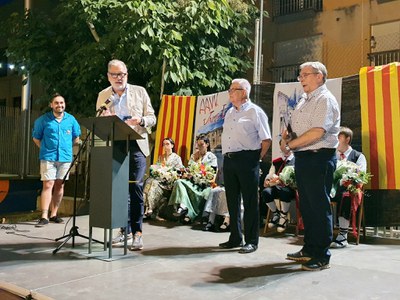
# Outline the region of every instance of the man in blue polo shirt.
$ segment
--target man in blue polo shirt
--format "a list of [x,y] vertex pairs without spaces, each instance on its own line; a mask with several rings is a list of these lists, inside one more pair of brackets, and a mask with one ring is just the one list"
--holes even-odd
[[[68,173],[73,157],[73,145],[79,143],[79,137],[81,133],[79,124],[73,116],[65,111],[65,99],[60,95],[55,93],[50,102],[51,112],[44,114],[35,121],[32,135],[34,143],[41,149],[39,154],[41,179],[43,182],[43,186],[41,196],[41,207],[42,215],[35,227],[41,227],[49,223],[49,221],[56,223],[63,223],[63,220],[56,215],[63,196],[64,190],[63,180],[65,176],[68,180]],[[49,208],[50,210],[50,219],[49,216]]]

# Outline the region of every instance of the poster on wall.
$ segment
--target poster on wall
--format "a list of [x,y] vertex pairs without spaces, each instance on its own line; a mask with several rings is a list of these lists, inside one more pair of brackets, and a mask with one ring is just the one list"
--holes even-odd
[[[210,139],[210,143],[211,149],[221,148],[221,136],[223,123],[225,115],[227,111],[232,105],[229,100],[228,91],[202,96],[198,96],[197,100],[195,118],[195,126],[194,130],[195,134],[195,137],[201,134],[205,134]],[[195,150],[195,144],[193,148]]]
[[[223,159],[221,145],[221,136],[225,114],[232,105],[229,100],[228,91],[197,97],[196,111],[195,116],[195,121],[194,136],[196,137],[201,134],[206,135],[210,142],[211,151],[217,156],[218,162],[218,166],[217,183],[222,185],[223,173],[222,169]],[[196,138],[194,138],[193,152],[196,148]]]
[[[291,114],[304,92],[300,82],[293,82],[291,83],[276,83],[274,91],[273,108],[272,137],[272,159],[279,157],[281,154],[279,144],[281,133],[286,128],[290,121]],[[326,86],[336,98],[340,109],[341,104],[342,82],[342,78],[338,78],[334,79],[327,79]]]

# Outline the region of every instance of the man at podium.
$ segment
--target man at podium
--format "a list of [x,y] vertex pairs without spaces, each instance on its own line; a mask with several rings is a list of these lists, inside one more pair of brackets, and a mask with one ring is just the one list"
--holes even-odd
[[[101,111],[101,116],[105,116],[116,115],[144,138],[142,139],[130,141],[129,182],[129,186],[130,204],[128,204],[129,209],[130,224],[128,224],[128,239],[132,239],[132,243],[131,250],[143,250],[142,226],[144,209],[143,200],[143,180],[146,169],[146,158],[150,153],[147,130],[156,124],[156,117],[147,92],[142,86],[127,84],[128,76],[128,71],[124,62],[114,59],[109,62],[107,76],[111,85],[99,93],[97,100],[96,107],[97,111]],[[113,239],[113,244],[123,242],[125,236],[122,227],[117,237]]]

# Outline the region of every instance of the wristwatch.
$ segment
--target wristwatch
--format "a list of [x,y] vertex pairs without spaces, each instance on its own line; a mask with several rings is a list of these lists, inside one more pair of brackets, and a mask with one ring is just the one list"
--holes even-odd
[[285,150],[288,152],[290,152],[292,150],[287,143],[285,146]]

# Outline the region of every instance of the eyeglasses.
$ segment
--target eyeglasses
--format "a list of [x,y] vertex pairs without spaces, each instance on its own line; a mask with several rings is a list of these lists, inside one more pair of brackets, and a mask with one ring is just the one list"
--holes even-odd
[[242,88],[230,88],[232,89],[228,89],[228,93],[232,93],[238,90],[245,90]]
[[298,76],[297,79],[298,81],[302,81],[301,80],[306,78],[307,77],[312,74],[320,74],[318,73],[315,72],[311,73],[304,73]]
[[120,78],[122,79],[123,78],[128,74],[126,73],[108,73],[111,77],[115,79]]

